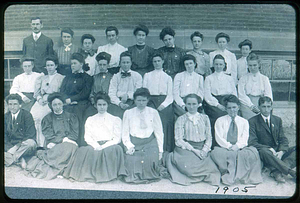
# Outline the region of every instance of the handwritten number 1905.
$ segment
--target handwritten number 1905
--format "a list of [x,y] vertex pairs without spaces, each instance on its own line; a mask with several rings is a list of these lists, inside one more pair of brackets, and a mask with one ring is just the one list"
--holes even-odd
[[[247,193],[248,192],[248,188],[254,188],[257,186],[245,186],[244,189],[241,190],[242,192]],[[224,188],[223,186],[224,194],[229,190],[229,187],[225,186]],[[239,187],[235,187],[234,189],[233,187],[233,192],[239,192],[239,190],[240,192]],[[218,192],[220,188],[219,186],[215,192],[215,193],[219,193]]]

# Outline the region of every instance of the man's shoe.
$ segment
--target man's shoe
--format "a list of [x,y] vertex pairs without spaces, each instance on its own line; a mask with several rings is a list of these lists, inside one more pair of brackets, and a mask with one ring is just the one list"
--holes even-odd
[[280,183],[285,183],[285,180],[281,172],[277,171],[275,172],[273,172],[272,175],[277,182]]

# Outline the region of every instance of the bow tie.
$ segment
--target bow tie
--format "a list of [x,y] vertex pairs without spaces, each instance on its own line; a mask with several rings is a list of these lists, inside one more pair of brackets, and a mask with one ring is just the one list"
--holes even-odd
[[131,76],[131,73],[129,72],[121,72],[121,78],[131,77],[129,76]]
[[70,44],[64,47],[66,48],[64,50],[67,52],[71,50],[70,46],[73,44]]

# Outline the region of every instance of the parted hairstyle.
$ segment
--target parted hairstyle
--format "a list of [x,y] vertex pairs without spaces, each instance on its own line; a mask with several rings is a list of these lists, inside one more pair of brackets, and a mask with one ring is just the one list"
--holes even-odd
[[55,64],[56,65],[60,64],[59,63],[58,57],[56,55],[52,54],[53,55],[48,55],[45,59],[46,63],[48,61],[53,61]]
[[215,38],[216,43],[218,43],[218,39],[224,37],[228,43],[229,41],[230,43],[230,38],[228,34],[221,32],[222,33],[218,33]]
[[201,97],[200,97],[196,94],[193,93],[191,94],[186,95],[183,99],[184,103],[186,104],[188,98],[195,98],[197,100],[198,104],[202,103],[202,101]]
[[49,108],[50,108],[52,112],[53,110],[52,106],[52,102],[54,99],[58,99],[61,100],[64,104],[65,99],[66,99],[64,95],[61,93],[59,92],[55,92],[50,94],[49,95],[47,99]]
[[[213,62],[217,59],[222,59],[224,61],[225,65],[225,68],[224,66],[223,71],[226,71],[227,69],[227,63],[225,62],[225,58],[220,54],[218,54],[214,57]],[[214,67],[211,67],[212,73],[216,72],[215,71]]]
[[8,105],[8,101],[11,100],[18,100],[19,104],[22,104],[23,102],[22,97],[18,94],[8,94],[10,95],[6,96],[5,100]]
[[244,46],[249,46],[250,50],[252,49],[252,42],[250,40],[246,39],[245,40],[239,43],[238,47],[241,49],[243,45]]
[[71,29],[67,27],[65,29],[64,27],[61,31],[61,37],[63,33],[67,33],[70,34],[73,38],[74,33],[75,32]]
[[227,107],[228,103],[228,102],[235,103],[239,106],[240,106],[240,101],[235,95],[229,94],[231,95],[226,95],[224,99],[223,98],[224,106]]
[[193,39],[195,36],[200,37],[203,42],[204,37],[203,34],[202,34],[198,31],[194,31],[196,32],[192,33],[190,37],[191,41],[193,41]]
[[92,43],[94,43],[96,39],[95,39],[93,35],[89,34],[84,34],[83,36],[82,34],[81,40],[81,44],[83,44],[83,41],[86,39],[91,39]]
[[30,22],[32,22],[34,20],[40,20],[41,25],[42,23],[42,21],[40,17],[32,17]]
[[258,105],[260,106],[266,102],[271,102],[271,106],[273,103],[271,98],[266,96],[261,96],[263,97],[260,97],[258,101]]
[[163,40],[165,36],[166,35],[170,35],[174,37],[175,36],[175,32],[172,28],[168,26],[168,27],[163,28],[161,32],[160,33],[159,38],[160,36],[160,40]]
[[101,91],[96,94],[94,99],[95,103],[96,104],[98,100],[103,100],[107,102],[109,105],[111,101],[110,98],[107,93]]
[[151,57],[152,62],[153,60],[154,57],[159,57],[163,60],[164,60],[163,55],[163,53],[157,51],[153,53]]
[[122,57],[126,57],[126,56],[130,57],[130,58],[132,62],[132,55],[129,51],[125,51],[121,53],[120,56],[120,62]]
[[119,32],[117,28],[118,27],[112,26],[108,26],[105,31],[106,36],[107,34],[107,32],[110,31],[115,31],[117,36],[118,36]]
[[136,35],[138,31],[142,31],[145,32],[146,36],[149,34],[149,31],[148,27],[142,24],[138,24],[140,25],[136,26],[133,32],[134,35]]
[[138,97],[136,96],[142,96],[147,98],[148,100],[150,97],[150,93],[148,89],[146,88],[141,87],[143,88],[139,88],[134,92],[133,96],[134,100]]
[[194,56],[190,54],[185,54],[182,58],[181,63],[182,67],[186,68],[185,67],[184,62],[188,60],[193,60],[195,64],[195,70],[197,67],[197,62],[195,56]]

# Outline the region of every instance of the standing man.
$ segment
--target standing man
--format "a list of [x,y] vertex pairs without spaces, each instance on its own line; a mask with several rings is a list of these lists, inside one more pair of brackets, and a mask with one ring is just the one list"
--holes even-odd
[[24,157],[34,155],[37,147],[35,139],[36,137],[36,131],[33,118],[31,114],[27,110],[21,109],[22,99],[18,94],[10,94],[5,99],[8,105],[9,112],[5,113],[4,120],[5,152],[5,165],[8,166],[13,165],[11,164],[20,162],[22,168],[26,168],[26,162]]
[[97,54],[98,54],[101,52],[105,52],[111,55],[111,59],[109,65],[108,71],[112,74],[114,74],[118,72],[119,70],[119,66],[120,56],[122,52],[127,51],[127,48],[126,48],[121,45],[117,43],[118,39],[119,32],[117,28],[113,26],[108,26],[105,31],[108,44],[101,46],[98,47]]
[[23,56],[30,56],[34,58],[35,60],[35,66],[33,70],[35,72],[41,73],[42,71],[46,76],[47,72],[47,71],[45,67],[45,58],[46,56],[54,54],[53,45],[53,40],[41,33],[41,29],[43,28],[43,24],[41,19],[38,17],[33,17],[35,18],[31,18],[31,28],[33,32],[30,36],[26,37],[23,41]]
[[281,118],[271,114],[272,108],[272,100],[268,97],[264,96],[259,99],[258,103],[258,107],[261,113],[249,119],[250,129],[249,141],[249,145],[256,147],[259,153],[261,159],[265,167],[269,168],[271,170],[271,174],[277,182],[282,183],[286,182],[282,174],[288,175],[289,174],[294,178],[296,178],[296,171],[292,170],[296,165],[296,147],[288,147],[288,139],[284,135]]

